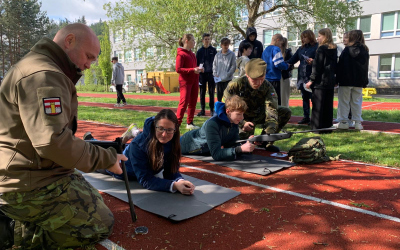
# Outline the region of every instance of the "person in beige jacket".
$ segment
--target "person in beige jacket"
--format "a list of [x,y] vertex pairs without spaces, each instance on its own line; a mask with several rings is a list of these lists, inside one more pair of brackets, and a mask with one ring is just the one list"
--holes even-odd
[[105,169],[121,175],[120,160],[127,160],[125,156],[116,153],[114,149],[104,149],[86,142],[74,136],[77,129],[77,111],[78,103],[75,85],[81,76],[81,71],[90,68],[90,64],[97,59],[100,51],[100,44],[94,32],[87,25],[75,23],[67,26],[58,31],[53,40],[44,38],[34,45],[29,53],[9,70],[0,88],[0,223],[6,223],[11,219],[15,220],[15,240],[13,239],[12,226],[9,229],[11,237],[5,239],[6,231],[0,237],[0,249],[6,248],[13,244],[23,249],[34,248],[52,249],[74,247],[92,244],[108,237],[112,230],[114,222],[113,216],[100,195],[75,169],[88,172],[98,169]]

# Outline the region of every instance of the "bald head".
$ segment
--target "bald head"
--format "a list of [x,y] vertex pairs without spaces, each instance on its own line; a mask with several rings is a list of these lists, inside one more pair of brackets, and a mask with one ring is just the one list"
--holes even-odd
[[93,30],[84,24],[79,23],[75,23],[66,26],[59,30],[53,40],[57,44],[64,50],[74,64],[75,64],[82,70],[89,68],[91,63],[96,60],[98,55],[100,51],[100,44],[98,39]]

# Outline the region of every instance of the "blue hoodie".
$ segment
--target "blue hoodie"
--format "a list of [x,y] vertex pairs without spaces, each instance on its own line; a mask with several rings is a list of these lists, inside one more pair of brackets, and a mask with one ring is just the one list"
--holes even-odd
[[288,68],[288,64],[284,62],[284,59],[282,54],[280,48],[274,45],[268,45],[270,46],[266,47],[263,53],[261,58],[267,63],[267,67],[266,72],[265,79],[271,82],[272,81],[280,81],[282,72],[280,71],[289,69]]
[[[241,152],[241,148],[236,142],[239,138],[239,130],[238,125],[231,123],[225,111],[225,104],[221,102],[215,102],[215,109],[216,115],[209,119],[198,129],[190,131],[181,136],[181,150],[183,155],[211,155],[214,160],[220,161],[236,159],[236,155]],[[224,148],[220,149],[222,145]]]
[[[139,183],[145,188],[150,190],[170,192],[172,183],[180,179],[183,179],[179,171],[175,174],[171,172],[171,167],[169,163],[169,158],[172,148],[171,141],[163,145],[164,149],[164,163],[161,169],[157,171],[153,171],[149,163],[148,156],[148,144],[151,137],[151,126],[154,121],[155,117],[150,117],[145,120],[143,132],[133,139],[131,143],[126,147],[123,153],[128,159],[125,163],[128,175],[130,179],[138,180]],[[159,178],[154,176],[160,172],[163,170],[163,178]],[[113,176],[119,179],[123,179],[123,175],[117,175],[113,174]]]

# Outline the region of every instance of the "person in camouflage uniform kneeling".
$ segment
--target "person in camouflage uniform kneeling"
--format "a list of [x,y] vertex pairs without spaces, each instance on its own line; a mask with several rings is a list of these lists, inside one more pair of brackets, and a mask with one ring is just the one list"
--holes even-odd
[[[278,133],[287,123],[290,119],[291,115],[291,111],[289,108],[278,106],[278,97],[274,88],[265,78],[267,63],[260,58],[249,60],[245,67],[246,75],[235,79],[229,83],[224,93],[224,100],[233,95],[238,95],[247,103],[248,108],[244,114],[244,120],[239,125],[240,129],[239,133],[240,139],[247,139],[249,136],[254,134],[254,130],[257,125],[261,126],[263,129],[262,134],[267,134]],[[267,151],[275,152],[279,152],[279,148],[273,145],[273,143],[265,143],[263,145]]]

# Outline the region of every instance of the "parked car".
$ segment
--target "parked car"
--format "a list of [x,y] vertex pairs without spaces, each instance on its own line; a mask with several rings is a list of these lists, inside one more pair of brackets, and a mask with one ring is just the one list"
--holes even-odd
[[[124,81],[123,87],[122,90],[123,93],[128,92],[136,92],[138,88],[137,84],[135,82],[129,81],[131,82],[127,81]],[[113,85],[111,85],[109,91],[112,92],[116,92],[116,87]]]

